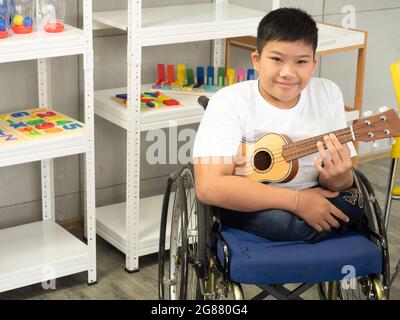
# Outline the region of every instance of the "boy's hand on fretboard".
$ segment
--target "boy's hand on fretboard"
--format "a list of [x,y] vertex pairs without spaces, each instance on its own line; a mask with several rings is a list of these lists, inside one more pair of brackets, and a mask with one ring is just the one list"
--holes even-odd
[[334,191],[338,191],[343,188],[348,187],[348,184],[352,185],[352,167],[351,154],[350,150],[346,144],[343,145],[333,133],[324,137],[324,142],[330,154],[326,151],[322,142],[318,142],[317,146],[320,156],[314,158],[314,164],[316,169],[319,173],[319,180],[322,185]]

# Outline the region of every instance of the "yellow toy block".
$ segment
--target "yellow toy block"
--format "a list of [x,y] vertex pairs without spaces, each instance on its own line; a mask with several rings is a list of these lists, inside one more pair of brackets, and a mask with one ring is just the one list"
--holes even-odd
[[188,86],[186,86],[182,88],[182,91],[186,92],[190,92],[193,91],[193,88]]
[[233,69],[228,69],[227,72],[227,85],[232,85],[234,83],[235,75],[235,70]]
[[161,102],[156,100],[154,102],[153,100],[154,105],[154,109],[155,107],[156,109],[164,106],[165,105]]
[[161,95],[157,97],[157,101],[158,100],[162,102],[166,100],[170,100],[172,98],[164,95]]
[[185,65],[183,64],[178,64],[177,69],[177,73],[176,82],[180,88],[181,87],[185,84]]

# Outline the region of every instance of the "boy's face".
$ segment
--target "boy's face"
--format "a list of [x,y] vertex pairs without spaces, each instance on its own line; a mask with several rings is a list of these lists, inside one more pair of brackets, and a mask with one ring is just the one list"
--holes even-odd
[[263,49],[261,55],[257,52],[252,53],[252,57],[254,68],[258,72],[260,80],[259,85],[260,92],[267,101],[277,107],[287,109],[295,106],[299,100],[301,91],[306,87],[311,78],[316,66],[316,62],[312,47],[301,42],[268,41]]

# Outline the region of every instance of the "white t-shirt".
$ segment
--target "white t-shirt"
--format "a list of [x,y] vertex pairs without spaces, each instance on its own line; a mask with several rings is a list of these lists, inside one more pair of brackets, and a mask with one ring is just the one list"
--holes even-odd
[[[319,78],[312,78],[301,94],[298,104],[290,109],[280,109],[267,102],[261,95],[258,88],[258,80],[252,80],[238,83],[219,90],[210,100],[196,135],[193,152],[193,158],[205,157],[236,156],[241,140],[254,141],[259,137],[267,133],[275,133],[287,135],[293,142],[341,129],[347,127],[342,94],[338,86],[330,80]],[[316,153],[299,159],[299,171],[294,179],[286,183],[273,184],[269,185],[287,188],[300,189],[312,187],[318,184],[318,173],[314,166],[313,157],[320,154]],[[352,143],[348,143],[352,156],[357,155]]]

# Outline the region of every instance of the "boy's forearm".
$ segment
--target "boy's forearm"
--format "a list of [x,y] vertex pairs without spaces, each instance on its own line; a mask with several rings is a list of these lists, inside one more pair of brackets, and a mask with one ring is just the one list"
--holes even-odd
[[324,179],[324,177],[320,175],[319,178],[319,182],[321,186],[322,187],[329,190],[334,191],[342,191],[352,186],[354,181],[353,180],[353,173],[352,169],[350,169],[344,174],[340,177],[339,177],[332,179]]
[[293,210],[296,199],[296,191],[287,189],[272,187],[246,178],[235,176],[228,176],[222,176],[211,183],[204,189],[208,190],[202,194],[202,201],[208,204],[236,211],[251,212],[269,209],[281,209],[289,211]]

